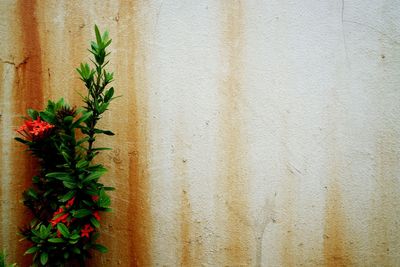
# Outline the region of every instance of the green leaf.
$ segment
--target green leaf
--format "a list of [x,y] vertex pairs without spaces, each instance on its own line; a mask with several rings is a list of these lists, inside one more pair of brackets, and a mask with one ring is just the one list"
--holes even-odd
[[48,111],[43,111],[45,112],[40,112],[39,116],[45,121],[51,124],[56,124],[56,119],[55,114]]
[[102,188],[106,191],[112,191],[117,190],[113,187],[104,187]]
[[81,168],[83,168],[89,165],[90,162],[85,160],[86,159],[83,159],[79,161],[76,165],[76,167],[80,169]]
[[104,253],[108,252],[108,249],[104,246],[100,244],[94,244],[93,247],[95,249],[102,253]]
[[51,231],[47,231],[47,227],[42,224],[39,229],[39,236],[41,239],[45,239],[49,236],[50,232]]
[[84,179],[83,180],[82,182],[85,184],[93,180],[100,178],[107,170],[104,167],[104,169],[97,171],[93,172],[88,176]]
[[31,254],[36,252],[40,249],[38,248],[40,247],[34,246],[25,251],[24,255]]
[[93,217],[91,217],[90,220],[93,226],[97,227],[95,228],[100,228],[100,222],[98,220]]
[[58,223],[57,226],[57,228],[64,237],[69,238],[70,234],[70,233],[67,227],[62,223]]
[[66,116],[63,120],[64,123],[67,124],[71,124],[73,120],[73,116]]
[[94,129],[95,133],[101,134],[105,134],[111,136],[115,135],[112,131],[106,130]]
[[102,41],[100,33],[97,25],[95,25],[95,29],[96,41],[98,45],[102,44]]
[[26,140],[18,137],[15,137],[14,139],[19,142],[25,144],[31,144],[32,142]]
[[98,203],[99,207],[106,208],[108,208],[111,204],[111,200],[109,196],[105,193],[104,189],[101,189],[100,191]]
[[38,195],[37,193],[33,188],[29,188],[26,192],[27,195],[32,198],[36,200],[38,199]]
[[92,115],[93,114],[91,111],[89,112],[82,113],[84,114],[77,120],[73,123],[72,127],[74,128],[78,126],[83,122],[84,122],[89,119]]
[[60,238],[49,238],[48,241],[52,243],[63,243],[64,241],[64,239]]
[[104,102],[109,102],[113,96],[114,94],[114,89],[112,86],[106,93],[104,98]]
[[72,252],[74,252],[76,254],[81,254],[81,252],[79,248],[75,247],[72,248]]
[[71,234],[70,239],[71,239],[75,240],[80,238],[80,235],[76,233],[72,235]]
[[80,139],[76,144],[76,146],[78,146],[85,142],[86,142],[91,138],[88,137],[87,137]]
[[49,177],[53,178],[63,181],[71,182],[73,181],[71,175],[69,173],[61,172],[51,172],[53,173],[49,173],[44,176],[51,178]]
[[38,111],[32,109],[28,109],[27,112],[30,117],[34,120],[36,120],[38,115],[39,115]]
[[77,192],[73,190],[71,191],[70,191],[64,195],[59,198],[59,199],[61,202],[65,202],[71,199],[76,193]]
[[46,265],[46,264],[48,260],[48,253],[46,252],[42,252],[40,256],[40,261],[42,265]]
[[66,188],[71,189],[75,189],[77,186],[75,182],[71,182],[63,181],[63,184]]
[[101,151],[108,150],[112,150],[112,148],[104,147],[101,147],[97,148],[93,148],[92,151]]
[[86,209],[80,209],[78,210],[77,210],[73,212],[72,211],[72,216],[76,218],[82,218],[87,216],[93,213],[90,210]]

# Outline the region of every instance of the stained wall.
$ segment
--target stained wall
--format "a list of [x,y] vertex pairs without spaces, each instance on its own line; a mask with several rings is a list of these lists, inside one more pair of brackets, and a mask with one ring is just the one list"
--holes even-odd
[[105,137],[101,142],[115,149],[101,156],[109,170],[103,182],[118,188],[112,195],[114,211],[103,221],[101,241],[111,250],[107,255],[96,255],[90,266],[400,266],[400,260],[400,74],[400,4],[395,0],[316,1],[223,0],[219,1],[110,1],[1,0],[0,5],[0,210],[0,243],[13,260],[26,267],[30,259],[21,256],[26,246],[18,241],[17,228],[28,221],[29,215],[21,203],[21,192],[28,187],[36,166],[12,138],[26,108],[42,108],[47,99],[64,97],[78,106],[83,86],[73,69],[89,58],[88,45],[93,38],[93,24],[108,29],[113,39],[110,68],[115,72],[115,88],[122,97],[116,100],[102,124],[117,133],[115,137]]

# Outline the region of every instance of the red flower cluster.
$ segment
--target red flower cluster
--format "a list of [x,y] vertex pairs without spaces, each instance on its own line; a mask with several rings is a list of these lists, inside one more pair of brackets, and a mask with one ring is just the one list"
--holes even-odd
[[98,222],[99,220],[100,222],[101,218],[99,214],[98,211],[94,211],[96,212],[93,212],[93,215]]
[[55,126],[43,121],[38,116],[36,120],[26,120],[24,124],[16,131],[27,139],[33,141],[42,139],[48,135],[53,127]]
[[61,206],[55,213],[54,211],[53,218],[50,222],[54,228],[58,223],[63,222],[61,223],[66,223],[69,215],[69,213],[64,213],[64,210]]
[[66,204],[66,208],[68,208],[72,207],[73,203],[74,205],[75,197],[72,197]]
[[86,224],[82,230],[81,231],[81,237],[85,237],[85,235],[88,239],[89,238],[89,234],[94,231],[94,230],[93,226],[92,228],[90,224]]

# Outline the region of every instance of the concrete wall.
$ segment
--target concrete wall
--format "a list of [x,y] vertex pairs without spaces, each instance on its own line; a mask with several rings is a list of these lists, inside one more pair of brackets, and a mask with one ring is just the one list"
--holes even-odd
[[26,107],[40,108],[50,98],[65,97],[77,105],[83,88],[74,70],[82,60],[88,60],[87,44],[93,37],[93,24],[109,29],[113,39],[111,65],[115,72],[115,86],[122,97],[115,101],[102,125],[118,133],[114,138],[104,138],[103,142],[115,149],[101,158],[110,170],[103,181],[118,188],[112,196],[114,210],[102,224],[102,240],[110,249],[110,253],[96,256],[90,266],[400,266],[400,2],[393,0],[318,0],[298,1],[291,0],[151,1],[111,1],[1,0],[0,5],[0,180],[0,243],[10,253],[10,259],[26,265],[27,261],[22,255],[24,248],[18,241],[17,228],[27,222],[29,216],[20,202],[22,190],[28,187],[33,164],[12,139]]

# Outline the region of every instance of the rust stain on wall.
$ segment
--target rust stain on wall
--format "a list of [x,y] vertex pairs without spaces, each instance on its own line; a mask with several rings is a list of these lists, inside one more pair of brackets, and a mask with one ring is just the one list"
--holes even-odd
[[180,256],[180,266],[201,266],[201,258],[203,255],[203,248],[196,236],[200,231],[194,221],[192,206],[190,198],[190,190],[188,172],[188,159],[186,158],[184,136],[182,132],[185,128],[180,122],[182,122],[181,115],[178,115],[178,119],[174,149],[175,147],[174,165],[175,177],[180,185],[177,194],[180,198],[179,216],[180,222],[180,243],[177,254]]
[[187,194],[188,194],[186,187],[183,187],[181,195],[181,210],[180,214],[181,240],[181,257],[180,266],[193,266],[193,261],[191,257],[191,208],[189,199]]
[[120,21],[125,19],[128,26],[122,34],[126,36],[124,42],[121,46],[129,45],[126,56],[129,61],[126,70],[131,73],[119,73],[120,78],[127,74],[131,84],[127,89],[128,102],[130,106],[127,125],[128,140],[133,146],[129,152],[129,188],[127,217],[125,222],[129,241],[129,254],[125,256],[129,261],[130,266],[152,266],[151,251],[151,242],[152,222],[150,210],[150,190],[148,164],[149,166],[149,136],[147,120],[148,112],[148,97],[147,93],[148,89],[146,72],[147,56],[147,50],[145,47],[145,33],[146,29],[142,20],[146,19],[140,12],[145,4],[141,1],[122,1],[120,8]]
[[41,56],[42,52],[39,31],[38,19],[36,17],[36,0],[21,0],[18,2],[19,12],[19,18],[21,27],[22,39],[20,44],[21,46],[21,53],[24,59],[23,64],[19,64],[17,71],[18,73],[18,86],[13,97],[15,106],[15,113],[20,115],[25,114],[27,108],[32,108],[39,109],[43,107],[42,73],[42,63]]
[[326,211],[325,216],[325,222],[323,238],[323,253],[325,261],[325,265],[330,267],[347,266],[351,266],[351,258],[350,251],[346,244],[347,237],[345,232],[346,218],[342,207],[343,201],[341,189],[338,180],[337,162],[332,162],[332,179],[327,187],[327,196],[325,208]]
[[242,83],[241,78],[243,74],[241,68],[242,64],[243,34],[243,8],[240,1],[224,1],[221,9],[224,13],[222,14],[223,50],[223,65],[227,74],[222,75],[223,79],[220,93],[221,99],[221,105],[220,120],[221,126],[220,130],[221,142],[220,146],[219,175],[217,178],[220,186],[219,190],[222,199],[218,200],[217,220],[226,239],[223,242],[222,247],[224,251],[221,254],[223,263],[229,266],[248,265],[251,260],[250,251],[249,253],[251,234],[248,225],[248,178],[245,170],[246,162],[246,150],[244,146],[243,133],[244,132],[245,120],[242,116],[240,109],[243,102]]
[[[22,58],[21,62],[15,62],[16,77],[14,82],[12,98],[12,113],[17,115],[14,117],[13,126],[21,125],[22,121],[18,116],[21,115],[26,115],[26,108],[32,108],[39,109],[43,107],[43,98],[41,68],[41,45],[40,41],[38,20],[36,16],[36,1],[29,0],[25,1],[17,1],[18,11],[18,20],[20,29],[15,34],[21,33],[16,39],[21,38],[16,45],[20,48],[19,55],[14,55],[15,58]],[[25,148],[21,144],[16,144],[13,140],[9,140],[12,144],[12,148],[10,153],[9,166],[12,169],[10,183],[7,189],[10,193],[10,211],[8,223],[12,226],[10,235],[13,239],[7,240],[11,247],[10,253],[18,256],[23,255],[27,244],[18,242],[19,237],[17,236],[18,228],[29,222],[30,218],[29,212],[20,202],[22,192],[28,188],[31,184],[31,178],[36,173],[37,163],[28,153],[24,152]],[[29,261],[28,257],[19,257],[19,264],[26,266]]]

